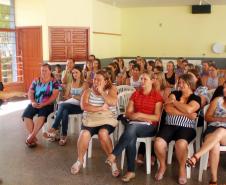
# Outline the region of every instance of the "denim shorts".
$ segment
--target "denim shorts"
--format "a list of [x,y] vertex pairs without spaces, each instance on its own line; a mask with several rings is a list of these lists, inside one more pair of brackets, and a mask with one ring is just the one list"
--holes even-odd
[[53,103],[52,105],[43,106],[45,107],[38,109],[31,106],[33,105],[29,104],[26,108],[23,113],[22,118],[24,121],[24,118],[28,118],[33,119],[33,118],[37,113],[38,117],[45,117],[47,121],[47,119],[48,115],[54,111],[54,107]]

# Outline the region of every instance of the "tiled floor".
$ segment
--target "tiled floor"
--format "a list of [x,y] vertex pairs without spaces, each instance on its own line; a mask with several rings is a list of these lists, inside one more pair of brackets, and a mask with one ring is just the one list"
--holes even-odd
[[[33,149],[27,148],[24,142],[26,137],[26,133],[20,117],[23,110],[16,109],[15,112],[6,112],[6,110],[0,110],[0,177],[3,181],[3,185],[118,185],[123,184],[119,178],[113,178],[108,167],[104,163],[105,159],[106,159],[97,140],[93,145],[93,157],[87,161],[87,168],[82,170],[79,174],[74,176],[70,174],[70,168],[76,159],[76,143],[78,134],[70,135],[69,140],[66,146],[62,147],[55,143],[50,143],[44,140],[41,136],[41,133],[38,137],[39,141],[39,146]],[[145,170],[145,166],[137,167],[136,174],[136,178],[128,185],[145,185],[152,184],[161,185],[165,184],[172,185],[177,184],[177,162],[174,160],[172,165],[168,166],[166,174],[163,180],[159,182],[155,182],[153,178],[157,168],[156,165],[153,169],[151,175],[146,175]],[[209,177],[208,171],[204,172],[202,184],[198,182],[198,168],[192,170],[192,178],[188,181],[188,185],[196,185],[207,184]],[[221,154],[221,164],[219,168],[219,183],[221,184],[226,183],[226,154]]]

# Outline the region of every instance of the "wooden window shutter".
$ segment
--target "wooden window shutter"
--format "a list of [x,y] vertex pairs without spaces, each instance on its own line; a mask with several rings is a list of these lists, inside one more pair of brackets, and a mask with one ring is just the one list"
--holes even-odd
[[77,28],[53,27],[49,27],[50,41],[50,61],[64,61],[68,58],[72,58],[76,61],[87,60],[89,53],[88,54],[89,48],[89,29],[85,28]]

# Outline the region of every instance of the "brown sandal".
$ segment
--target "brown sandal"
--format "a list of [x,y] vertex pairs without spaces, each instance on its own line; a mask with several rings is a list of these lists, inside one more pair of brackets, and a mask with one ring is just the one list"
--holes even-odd
[[33,148],[37,146],[37,143],[33,141],[34,142],[29,142],[28,138],[25,142],[25,143],[29,148]]
[[[199,159],[194,155],[192,157],[187,159],[186,161],[186,165],[187,167],[191,167],[195,168],[196,164]],[[192,161],[192,159],[195,159],[195,162]]]

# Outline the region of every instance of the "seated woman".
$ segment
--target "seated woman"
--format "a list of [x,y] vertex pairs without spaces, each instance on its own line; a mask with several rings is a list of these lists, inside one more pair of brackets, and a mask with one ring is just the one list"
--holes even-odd
[[[156,91],[160,93],[160,94],[163,98],[163,102],[165,102],[165,101],[171,92],[171,88],[166,87],[166,81],[165,76],[163,72],[158,72],[153,75],[153,86]],[[145,148],[145,144],[143,143],[141,143],[139,147],[138,153],[138,157],[136,162],[139,164],[143,164],[144,162]],[[151,158],[151,165],[153,166],[155,163],[155,159],[154,150],[152,150],[153,152]]]
[[138,137],[151,137],[155,135],[158,127],[158,121],[159,121],[162,109],[162,103],[163,99],[159,92],[158,92],[152,88],[153,82],[148,72],[144,72],[141,76],[141,89],[134,92],[130,99],[126,112],[126,116],[130,121],[126,127],[124,132],[120,138],[118,143],[115,147],[113,151],[108,157],[106,162],[111,166],[116,165],[116,158],[121,154],[124,149],[126,149],[126,152],[128,169],[127,173],[122,177],[122,181],[128,182],[135,177],[135,168],[136,146],[136,142]]
[[194,94],[200,97],[201,99],[201,107],[198,120],[198,125],[196,126],[200,127],[203,127],[204,123],[203,107],[208,103],[210,102],[208,95],[208,89],[207,87],[202,85],[201,75],[200,77],[199,73],[200,74],[198,70],[194,69],[190,69],[188,72],[189,75],[190,73],[193,77],[196,83],[196,86],[194,90]]
[[187,160],[187,165],[195,167],[196,164],[200,157],[206,153],[209,152],[210,166],[211,176],[211,180],[209,184],[217,185],[217,171],[219,162],[220,154],[220,145],[226,145],[226,81],[224,82],[223,97],[217,97],[211,102],[209,107],[205,116],[205,119],[208,123],[207,130],[206,128],[204,142],[201,147],[199,151],[195,153],[192,158]]
[[167,82],[167,87],[171,87],[172,89],[175,88],[176,80],[175,67],[173,61],[169,61],[167,64],[167,72],[165,74],[165,78]]
[[208,87],[209,90],[214,89],[216,89],[217,88],[219,84],[219,80],[218,73],[216,65],[212,64],[210,64],[209,67],[209,76],[205,77],[202,78],[203,84]]
[[155,62],[151,60],[147,62],[147,69],[148,73],[152,76],[154,73]]
[[70,89],[70,96],[71,98],[65,101],[59,105],[59,109],[58,109],[56,117],[51,128],[45,133],[42,135],[46,138],[51,138],[55,140],[55,139],[59,132],[59,128],[61,122],[62,126],[62,131],[61,133],[62,135],[58,144],[62,146],[66,144],[67,138],[68,123],[68,119],[70,114],[79,114],[83,112],[81,109],[80,104],[80,99],[83,92],[87,87],[88,89],[88,84],[84,82],[83,74],[82,73],[82,69],[79,67],[75,66],[72,70],[72,78],[73,78]]
[[[88,148],[89,142],[93,135],[98,134],[99,140],[104,151],[108,156],[113,150],[112,142],[110,138],[110,134],[114,132],[115,128],[117,125],[116,113],[117,95],[117,90],[115,86],[113,86],[111,80],[110,82],[110,77],[106,71],[101,70],[97,71],[94,77],[93,84],[92,88],[85,90],[81,99],[81,106],[84,111],[83,116],[83,123],[80,134],[77,144],[77,149],[78,153],[77,160],[71,168],[71,174],[77,174],[82,166],[83,162],[83,158]],[[119,170],[112,167],[114,173]]]
[[141,84],[140,75],[140,66],[138,64],[134,64],[132,68],[132,75],[131,77],[126,79],[126,85],[128,85],[134,87],[135,89],[139,89]]
[[70,85],[72,81],[72,70],[74,66],[74,62],[73,59],[69,58],[68,60],[67,58],[67,61],[65,70],[62,71],[61,80],[62,84],[60,85],[63,87],[63,91],[61,92],[60,92],[62,97],[59,98],[64,100],[64,97],[67,97],[69,94],[70,89]]
[[[43,125],[49,114],[53,112],[54,108],[54,103],[59,93],[59,89],[58,91],[59,86],[58,82],[51,76],[51,66],[48,64],[43,64],[41,67],[41,77],[34,80],[31,85],[29,89],[28,96],[31,102],[25,110],[22,116],[23,119],[29,134],[28,138],[26,139],[26,143],[28,147],[32,147],[36,146],[37,139],[36,136]],[[39,115],[34,124],[33,117],[37,114]]]
[[154,178],[159,181],[163,178],[166,168],[165,160],[166,160],[167,145],[170,141],[175,140],[175,148],[176,154],[179,164],[179,178],[178,180],[179,184],[186,184],[187,181],[186,176],[186,172],[185,165],[188,152],[188,144],[194,139],[196,135],[195,126],[195,121],[198,112],[201,106],[201,101],[200,97],[195,95],[192,90],[195,86],[194,77],[190,74],[185,74],[179,77],[179,85],[180,91],[173,91],[166,102],[165,101],[166,120],[165,124],[161,127],[157,135],[154,146],[156,155],[160,163],[160,166]]

